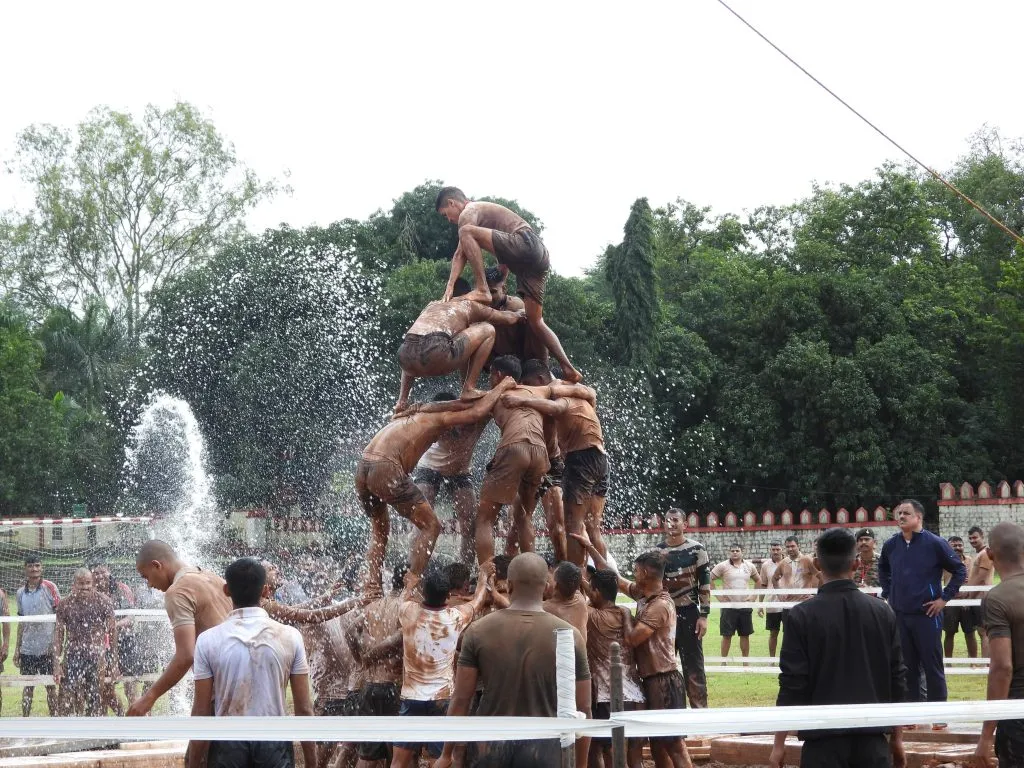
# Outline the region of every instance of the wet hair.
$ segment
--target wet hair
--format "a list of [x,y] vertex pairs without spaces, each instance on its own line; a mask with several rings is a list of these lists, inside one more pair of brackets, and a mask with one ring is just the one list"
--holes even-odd
[[453,200],[457,202],[467,202],[468,198],[459,188],[452,186],[444,186],[438,192],[435,201],[435,210],[439,211],[446,205],[449,200]]
[[448,599],[451,589],[451,584],[446,568],[430,568],[422,580],[423,606],[431,608],[442,608]]
[[790,541],[795,542],[799,545],[799,540],[797,536],[795,535],[791,535],[789,536],[784,539],[785,543],[789,543]]
[[671,515],[676,515],[685,518],[685,514],[683,510],[679,508],[674,507],[670,508],[666,511],[664,516],[667,517]]
[[614,603],[616,599],[618,591],[618,579],[617,575],[614,571],[605,569],[606,570],[597,570],[591,577],[591,585],[594,591],[601,595],[608,602]]
[[958,542],[963,543],[963,538],[957,535],[953,535],[953,536],[948,537],[947,541],[951,543],[954,542]]
[[235,560],[226,568],[224,576],[233,605],[237,608],[258,607],[261,598],[267,575],[264,567],[256,558],[246,557]]
[[915,513],[923,518],[925,514],[925,509],[921,502],[915,499],[903,499],[897,506],[910,505]]
[[471,284],[464,278],[460,277],[455,280],[452,293],[453,297],[457,297],[467,294],[471,289]]
[[858,531],[855,538],[859,540],[860,538],[867,537],[871,538],[873,540],[875,539],[875,535],[872,529],[868,528],[865,528]]
[[819,565],[825,574],[832,577],[842,576],[848,574],[852,568],[855,557],[856,539],[847,529],[839,528],[833,528],[824,532],[816,541],[816,552]]
[[562,369],[559,364],[555,363],[551,363],[549,369],[551,374],[553,378],[560,380],[564,378],[564,374]]
[[495,568],[495,580],[507,580],[508,576],[508,569],[512,558],[507,555],[502,554],[494,556],[493,561]]
[[405,577],[409,569],[409,562],[403,561],[396,564],[393,569],[392,576],[392,584],[393,590],[403,590],[405,587]]
[[544,554],[543,558],[549,570],[553,570],[559,565],[560,561],[556,558],[554,554],[549,552]]
[[454,401],[457,397],[452,393],[447,391],[443,391],[435,394],[431,399],[433,402],[437,402]]
[[485,277],[486,281],[489,286],[495,286],[500,284],[504,281],[505,277],[498,267],[490,267],[485,270]]
[[42,563],[40,556],[36,554],[30,554],[25,557],[24,562],[25,565],[40,564]]
[[452,562],[446,566],[445,571],[449,581],[451,591],[458,591],[464,589],[470,581],[471,572],[469,566],[460,562]]
[[976,525],[971,527],[968,532],[968,536],[975,534],[977,534],[980,536],[984,536],[984,532],[982,528]]
[[579,566],[567,561],[563,561],[557,567],[554,572],[554,578],[557,590],[562,597],[569,598],[579,589],[582,579],[582,572]]
[[651,571],[660,578],[663,578],[666,566],[666,559],[664,554],[656,549],[639,554],[634,560],[634,566],[642,566]]
[[512,355],[505,355],[495,358],[491,363],[492,369],[511,377],[518,383],[522,378],[522,367],[519,359]]
[[536,359],[528,359],[522,365],[522,379],[538,378],[545,384],[549,383],[553,378],[547,366],[543,361]]

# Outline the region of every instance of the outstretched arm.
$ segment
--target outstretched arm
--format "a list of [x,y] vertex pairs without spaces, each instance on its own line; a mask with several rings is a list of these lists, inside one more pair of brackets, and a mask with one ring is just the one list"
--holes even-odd
[[566,412],[568,408],[568,404],[564,399],[554,400],[546,400],[541,398],[518,395],[511,393],[507,393],[502,396],[501,400],[502,404],[509,408],[522,407],[529,407],[539,411],[542,415],[550,417],[556,417],[560,416]]
[[477,422],[490,414],[499,397],[505,392],[516,385],[515,381],[510,377],[506,377],[495,387],[479,399],[472,401],[473,405],[468,409],[457,412],[445,413],[442,417],[445,426],[455,426]]
[[606,560],[596,548],[585,533],[583,534],[568,532],[567,536],[576,540],[580,545],[584,547],[593,560],[595,565],[598,570],[612,570],[616,573],[619,591],[630,596],[635,596],[634,590],[636,586],[634,583],[622,577],[618,572],[610,568]]

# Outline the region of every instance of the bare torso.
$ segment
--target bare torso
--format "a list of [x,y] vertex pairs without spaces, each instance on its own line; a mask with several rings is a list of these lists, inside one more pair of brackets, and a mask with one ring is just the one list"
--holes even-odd
[[460,215],[458,226],[474,225],[513,234],[523,229],[530,229],[530,225],[520,216],[506,207],[495,203],[479,201],[473,201],[466,206]]
[[437,439],[444,428],[443,415],[438,413],[417,413],[392,420],[377,433],[364,450],[363,457],[369,460],[380,460],[384,459],[396,462],[409,474],[429,446]]
[[577,398],[564,398],[568,405],[568,410],[557,419],[559,442],[563,455],[588,448],[598,448],[603,452],[604,446],[602,429],[596,411],[588,401]]
[[456,299],[448,302],[432,301],[425,307],[407,333],[421,336],[433,333],[446,333],[453,336],[463,331],[473,322],[475,303]]
[[446,477],[469,474],[474,450],[476,445],[490,418],[489,416],[476,423],[452,428],[442,433],[423,455],[419,461],[419,465],[436,471]]
[[[399,613],[403,599],[403,591],[395,590],[386,596],[368,605],[365,610],[365,632],[364,641],[367,647],[383,642],[395,633],[400,631]],[[381,683],[402,682],[402,651],[399,649],[377,662],[366,665],[364,669],[364,680],[369,683]]]
[[[544,432],[544,419],[538,410],[527,407],[510,408],[503,405],[500,398],[494,408],[493,417],[501,432],[499,448],[516,443],[525,442],[546,449],[547,445]],[[508,392],[512,394],[527,397],[539,397],[546,399],[550,391],[548,387],[531,387],[523,385],[518,385]]]

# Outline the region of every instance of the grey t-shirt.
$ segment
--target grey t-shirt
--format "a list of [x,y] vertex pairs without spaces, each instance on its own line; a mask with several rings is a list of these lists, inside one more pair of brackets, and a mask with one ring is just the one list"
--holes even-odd
[[[18,616],[28,616],[54,614],[60,598],[57,588],[52,582],[43,579],[35,590],[30,590],[26,584],[19,588],[16,594]],[[48,654],[51,649],[55,624],[51,622],[35,622],[21,624],[21,654],[31,656],[40,656]]]

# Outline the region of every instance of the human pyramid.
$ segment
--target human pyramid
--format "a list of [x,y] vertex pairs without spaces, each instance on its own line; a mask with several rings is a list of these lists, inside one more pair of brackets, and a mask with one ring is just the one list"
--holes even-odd
[[[444,484],[454,492],[464,555],[483,564],[494,558],[494,525],[503,505],[512,504],[512,525],[508,540],[509,553],[534,550],[533,512],[542,496],[555,557],[583,566],[587,555],[581,542],[569,534],[586,534],[602,554],[607,554],[600,532],[609,472],[594,390],[579,383],[583,377],[570,363],[556,335],[544,322],[542,307],[550,260],[546,247],[527,222],[513,211],[497,203],[472,201],[457,187],[445,187],[436,195],[436,211],[458,226],[459,244],[453,256],[450,276],[442,299],[428,303],[406,334],[397,352],[402,372],[401,389],[392,420],[367,444],[356,471],[356,492],[371,523],[366,592],[377,593],[389,535],[389,505],[418,528],[408,560],[413,581],[422,575],[442,527],[431,504]],[[475,445],[491,417],[501,432],[500,442],[487,469],[476,506],[469,470]],[[461,395],[441,394],[425,404],[408,402],[415,378],[443,376],[456,371],[464,372]],[[504,285],[509,272],[515,275],[519,296],[508,296]],[[478,378],[489,368],[489,391],[477,390]],[[496,257],[499,267],[484,269],[484,250]],[[473,271],[473,286],[460,276],[467,262]],[[549,352],[562,367],[554,375],[548,366]]]

